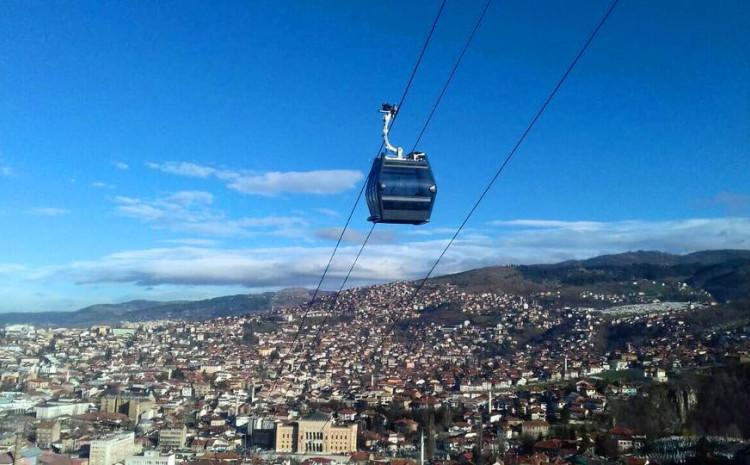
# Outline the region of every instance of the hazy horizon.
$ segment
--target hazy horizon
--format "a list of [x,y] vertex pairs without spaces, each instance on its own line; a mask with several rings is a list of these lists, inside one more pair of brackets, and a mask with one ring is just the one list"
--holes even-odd
[[[266,292],[274,292],[287,289],[304,289],[310,291],[315,290],[315,284],[303,286],[275,286],[264,288],[257,288],[237,287],[235,292],[224,292],[208,293],[190,298],[180,297],[184,294],[177,293],[173,298],[168,297],[158,298],[147,298],[135,295],[117,300],[101,301],[90,301],[78,307],[66,309],[45,308],[41,309],[24,309],[10,310],[0,309],[0,313],[37,313],[77,311],[93,305],[115,305],[138,301],[172,302],[181,301],[197,301],[235,295],[260,294]],[[555,264],[570,260],[585,260],[598,257],[622,254],[627,253],[650,252],[678,255],[685,255],[700,252],[731,250],[746,250],[750,252],[750,248],[744,249],[711,249],[693,250],[680,253],[674,253],[658,250],[636,249],[610,253],[575,257],[554,261],[539,261],[520,263],[521,262],[488,263],[475,267],[460,269],[449,272],[436,274],[432,277],[438,277],[450,274],[463,272],[484,267],[501,266],[511,266],[545,264]],[[347,289],[372,285],[384,284],[400,280],[392,280],[364,282],[350,279]],[[328,292],[336,291],[338,287],[323,286],[322,290]],[[422,278],[424,271],[420,272],[405,280]],[[333,271],[331,275],[335,280],[344,278]]]

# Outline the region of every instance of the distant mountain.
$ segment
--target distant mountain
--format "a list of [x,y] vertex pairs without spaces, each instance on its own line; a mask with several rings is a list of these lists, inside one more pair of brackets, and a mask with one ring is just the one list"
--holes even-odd
[[596,267],[638,265],[651,265],[668,266],[693,264],[712,265],[735,260],[750,260],[750,250],[738,250],[726,249],[724,250],[712,250],[702,251],[681,255],[655,251],[639,251],[605,255],[583,260],[575,260],[558,263],[550,266],[561,267],[567,267],[576,265],[586,267]]
[[269,292],[258,294],[247,294],[227,296],[195,301],[170,301],[166,302],[137,300],[116,304],[96,304],[73,312],[0,313],[0,324],[22,323],[43,326],[87,326],[97,324],[115,324],[123,321],[132,322],[167,319],[202,320],[267,311],[275,307],[302,304],[309,300],[311,293],[305,289],[285,289],[277,292]]
[[[621,292],[633,292],[633,281],[644,281],[661,299],[679,299],[684,297],[676,283],[681,282],[709,293],[718,301],[735,301],[750,300],[750,250],[712,250],[679,255],[653,251],[640,251],[601,256],[583,260],[574,260],[548,265],[499,266],[476,269],[430,279],[431,283],[450,283],[472,292],[497,291],[519,294],[528,294],[541,291],[559,291],[565,303],[575,305],[582,290]],[[117,304],[94,305],[72,312],[19,313],[0,313],[0,324],[25,323],[46,326],[81,326],[166,319],[205,320],[220,317],[262,312],[272,308],[306,303],[311,296],[311,291],[304,289],[287,289],[276,292],[227,296],[195,301],[177,301],[163,302],[138,300]],[[651,285],[650,281],[671,282],[673,286],[664,288]]]
[[572,260],[552,265],[556,267],[569,267],[574,266],[591,267],[614,266],[624,266],[636,264],[667,265],[679,264],[682,256],[658,251],[637,251],[617,254],[604,255],[584,260]]
[[485,291],[498,290],[514,293],[525,293],[544,290],[556,290],[567,291],[573,294],[583,289],[598,291],[618,291],[636,280],[667,280],[685,282],[695,288],[704,290],[720,301],[750,299],[750,250],[711,250],[679,255],[653,251],[640,251],[601,256],[583,260],[572,260],[549,265],[533,265],[490,267],[435,278],[433,282],[446,282],[474,291]]

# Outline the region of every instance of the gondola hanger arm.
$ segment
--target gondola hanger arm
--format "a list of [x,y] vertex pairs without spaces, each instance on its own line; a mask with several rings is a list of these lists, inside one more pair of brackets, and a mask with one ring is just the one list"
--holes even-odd
[[398,106],[385,103],[382,106],[380,111],[383,115],[383,140],[386,151],[394,154],[396,158],[403,159],[403,148],[393,146],[388,137],[390,126],[398,111]]

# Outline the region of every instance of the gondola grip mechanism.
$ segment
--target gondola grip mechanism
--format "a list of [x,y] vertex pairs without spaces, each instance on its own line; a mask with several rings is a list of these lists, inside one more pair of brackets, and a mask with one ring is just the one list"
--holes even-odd
[[393,146],[390,142],[388,137],[390,125],[398,110],[398,106],[384,103],[381,108],[380,112],[383,113],[383,118],[384,124],[382,133],[383,135],[384,146],[387,152],[393,153],[399,159],[403,159],[403,148]]

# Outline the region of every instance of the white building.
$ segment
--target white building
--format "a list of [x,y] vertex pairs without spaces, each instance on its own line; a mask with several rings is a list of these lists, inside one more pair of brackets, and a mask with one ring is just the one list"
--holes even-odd
[[180,449],[185,447],[186,443],[186,437],[187,431],[184,425],[182,428],[162,429],[159,432],[159,447],[163,449]]
[[37,419],[53,419],[62,416],[71,416],[80,415],[88,412],[91,404],[83,402],[51,402],[44,405],[38,406],[35,409]]
[[169,454],[163,455],[156,451],[145,451],[143,455],[133,456],[127,457],[125,460],[125,465],[175,465],[175,454]]
[[90,450],[89,465],[113,465],[117,463],[122,462],[128,457],[137,453],[134,432],[122,432],[108,435],[91,441]]
[[33,408],[39,401],[39,400],[31,398],[22,393],[12,392],[4,392],[0,394],[0,413],[6,412],[9,413],[25,414],[29,410]]

